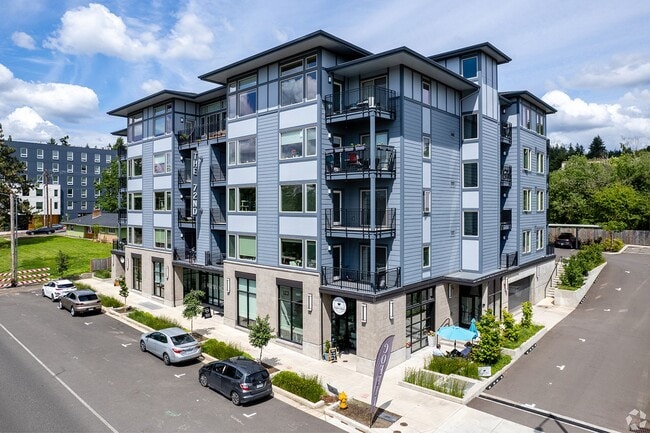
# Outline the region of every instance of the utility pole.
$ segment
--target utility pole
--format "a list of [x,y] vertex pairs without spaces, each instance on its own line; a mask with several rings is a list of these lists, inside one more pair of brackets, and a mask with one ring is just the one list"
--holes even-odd
[[16,287],[17,283],[17,266],[18,268],[17,259],[17,244],[16,246],[17,239],[16,214],[17,212],[15,203],[16,199],[14,192],[12,191],[10,195],[10,226],[11,236],[10,234],[11,242],[11,268],[12,272],[11,285],[12,287]]
[[51,226],[51,219],[50,214],[48,194],[49,184],[49,174],[46,168],[43,174],[44,187],[45,207],[45,213],[44,218],[43,225],[49,227]]

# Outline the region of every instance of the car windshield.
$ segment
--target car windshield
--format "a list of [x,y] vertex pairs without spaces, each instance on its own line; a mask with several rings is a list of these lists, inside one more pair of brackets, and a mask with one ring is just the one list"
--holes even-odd
[[88,301],[97,300],[98,298],[96,294],[86,294],[88,295],[83,295],[79,296],[79,300],[83,302],[86,301]]
[[188,334],[183,334],[171,337],[171,339],[174,345],[179,345],[196,342],[194,338]]

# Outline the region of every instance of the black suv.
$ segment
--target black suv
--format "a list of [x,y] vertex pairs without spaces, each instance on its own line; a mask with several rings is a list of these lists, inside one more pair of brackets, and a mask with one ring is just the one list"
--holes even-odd
[[239,357],[234,357],[226,360],[216,361],[204,365],[199,371],[199,382],[202,386],[211,388],[229,397],[234,405],[238,405],[267,397],[273,394],[270,376],[267,370],[260,364],[247,358]]
[[554,243],[555,247],[562,248],[576,248],[577,246],[576,241],[576,237],[571,233],[561,233],[557,238]]

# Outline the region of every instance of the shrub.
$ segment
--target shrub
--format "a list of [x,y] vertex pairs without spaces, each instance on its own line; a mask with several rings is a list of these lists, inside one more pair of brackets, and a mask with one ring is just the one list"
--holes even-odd
[[527,301],[522,303],[522,316],[521,321],[520,323],[522,327],[528,327],[532,326],[532,317],[533,313],[532,306],[531,302]]
[[319,401],[326,393],[318,376],[314,375],[297,374],[297,373],[290,371],[281,371],[271,378],[273,385],[299,396],[313,403]]
[[425,359],[424,368],[427,370],[437,372],[443,374],[456,374],[476,379],[479,379],[478,370],[478,365],[467,359],[458,357],[450,357],[434,356]]
[[473,347],[472,352],[472,359],[481,364],[492,365],[499,359],[502,342],[502,338],[500,326],[491,310],[487,310],[482,316],[480,320],[477,324],[477,328],[480,334],[480,339],[478,344]]
[[618,252],[619,251],[623,248],[624,244],[622,240],[617,238],[613,240],[613,241],[608,238],[603,241],[601,245],[602,245],[604,251],[614,252]]
[[241,356],[245,357],[249,359],[254,359],[250,355],[243,351],[238,347],[231,344],[227,343],[211,338],[202,343],[202,349],[203,353],[207,354],[217,359],[227,359],[233,357]]
[[111,271],[108,269],[102,269],[94,271],[94,275],[96,278],[107,279],[111,277]]
[[464,397],[464,382],[452,378],[446,379],[439,378],[425,370],[410,368],[405,368],[404,381],[412,384],[436,391],[444,393],[460,398]]
[[534,324],[529,327],[525,327],[521,326],[518,327],[517,338],[513,341],[508,340],[504,341],[503,346],[505,348],[512,349],[516,349],[538,332],[545,327],[542,325],[538,325]]
[[577,255],[571,257],[565,261],[564,270],[560,278],[561,285],[563,289],[575,290],[581,287],[584,281],[583,269],[581,264],[578,260]]
[[504,308],[502,312],[503,318],[503,335],[505,340],[513,342],[517,340],[518,334],[518,327],[515,321],[513,316],[510,312],[505,309]]
[[141,311],[136,309],[128,314],[128,317],[133,320],[137,321],[153,329],[158,330],[171,327],[182,327],[176,320],[162,316],[155,316],[150,313]]
[[100,294],[97,294],[101,301],[102,305],[103,306],[109,308],[114,308],[123,307],[124,305],[122,302],[115,298],[114,297]]

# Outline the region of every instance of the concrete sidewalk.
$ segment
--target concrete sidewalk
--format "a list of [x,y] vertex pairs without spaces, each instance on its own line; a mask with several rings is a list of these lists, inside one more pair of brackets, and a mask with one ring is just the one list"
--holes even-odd
[[[378,406],[402,416],[391,429],[375,428],[371,431],[391,431],[427,433],[510,433],[535,432],[535,430],[473,409],[463,405],[400,386],[405,368],[412,367],[421,368],[430,351],[425,349],[413,354],[409,360],[387,371],[379,395]],[[317,374],[324,385],[329,384],[341,391],[345,391],[348,397],[370,403],[372,384],[372,378],[356,371],[354,355],[342,354],[338,362],[332,363],[307,357],[297,352],[277,339],[273,339],[263,351],[263,361],[281,370],[290,370],[298,373]],[[258,356],[259,350],[249,345],[247,332],[224,325],[222,316],[214,315],[210,319],[194,318],[194,329],[208,337],[235,344],[253,356]],[[135,291],[130,291],[127,300],[128,305],[153,314],[174,319],[189,330],[190,322],[182,316],[182,306],[171,307],[160,304],[140,295]],[[550,329],[570,313],[574,308],[555,306],[546,299],[533,307],[533,321]],[[276,393],[276,397],[331,423],[344,430],[359,431],[352,426],[344,424],[326,414],[324,408],[314,409],[296,402]],[[114,286],[112,281],[88,278],[76,281],[89,285],[98,292],[119,299],[119,287]]]

